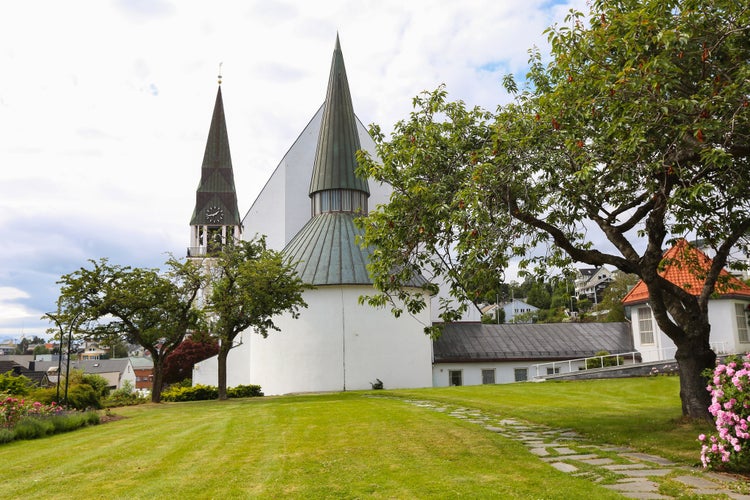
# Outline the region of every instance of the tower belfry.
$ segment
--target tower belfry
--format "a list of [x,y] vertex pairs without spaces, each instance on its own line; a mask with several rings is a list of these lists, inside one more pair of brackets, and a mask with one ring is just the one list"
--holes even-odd
[[241,223],[237,200],[221,88],[221,75],[219,75],[219,85],[201,170],[201,177],[196,193],[196,203],[190,223],[191,229],[191,242],[186,256],[199,258],[210,256],[228,243],[239,240],[241,236]]

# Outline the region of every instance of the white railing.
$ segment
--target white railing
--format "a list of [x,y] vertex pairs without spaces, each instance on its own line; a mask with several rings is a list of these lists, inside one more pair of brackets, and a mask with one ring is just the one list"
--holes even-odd
[[[615,358],[615,364],[606,366],[620,366],[640,362],[635,358],[640,358],[641,353],[637,351],[630,351],[632,352],[595,356],[537,364],[531,366],[532,370],[536,370],[533,378],[539,378],[562,373],[570,373],[577,371],[598,368],[605,366],[605,359],[610,358]],[[598,360],[598,366],[589,368],[587,360]],[[540,374],[540,369],[544,369],[546,373]],[[551,368],[551,373],[547,373],[547,368]],[[561,370],[567,366],[567,372]],[[575,363],[576,369],[572,369]]]
[[[607,367],[653,361],[671,361],[675,359],[676,347],[667,347],[665,348],[643,349],[640,351],[634,351],[625,353],[596,356],[544,363],[532,365],[531,367],[535,374],[533,378],[539,378],[562,373],[570,373],[577,371],[598,368],[605,366],[604,360],[608,358],[615,358],[615,364],[607,364]],[[722,355],[733,354],[729,351],[727,342],[711,342],[710,345],[712,350],[718,355]],[[599,360],[596,366],[588,367],[588,360]],[[547,373],[547,368],[551,368],[551,373]],[[567,372],[561,369],[567,367]],[[575,363],[576,369],[572,369]],[[545,372],[540,374],[540,370]]]

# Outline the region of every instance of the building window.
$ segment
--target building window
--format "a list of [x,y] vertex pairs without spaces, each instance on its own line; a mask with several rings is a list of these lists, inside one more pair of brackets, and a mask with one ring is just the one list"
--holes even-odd
[[462,386],[462,371],[460,370],[449,370],[449,385],[452,386]]
[[493,369],[482,369],[482,383],[485,384],[495,384],[495,370]]
[[743,304],[735,304],[735,308],[737,325],[739,341],[745,343],[750,342],[749,327],[748,312]]
[[514,378],[516,382],[525,381],[529,380],[528,379],[528,369],[526,368],[518,368],[514,369]]
[[640,339],[640,343],[643,345],[654,344],[654,336],[652,316],[651,311],[649,307],[638,307],[638,316]]
[[561,373],[560,372],[560,367],[548,367],[546,370],[547,375],[552,375]]

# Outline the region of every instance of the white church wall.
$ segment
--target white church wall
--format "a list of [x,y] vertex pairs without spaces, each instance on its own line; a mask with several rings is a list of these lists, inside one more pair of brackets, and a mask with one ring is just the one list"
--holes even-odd
[[353,286],[323,287],[305,292],[305,299],[309,307],[303,311],[299,319],[295,320],[288,316],[281,317],[277,323],[282,329],[265,339],[251,337],[251,383],[260,384],[265,394],[283,394],[291,392],[309,392],[370,389],[372,382],[379,378],[387,388],[426,387],[431,386],[431,341],[423,332],[424,323],[430,318],[428,312],[417,319],[405,314],[395,319],[387,309],[376,309],[357,303],[361,294],[372,293],[371,287]]

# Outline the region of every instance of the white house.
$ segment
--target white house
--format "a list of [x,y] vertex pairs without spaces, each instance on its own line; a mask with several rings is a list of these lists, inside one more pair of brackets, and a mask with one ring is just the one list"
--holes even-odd
[[[582,369],[584,365],[583,358],[590,357],[601,351],[617,354],[632,352],[633,346],[631,334],[627,323],[563,323],[541,324],[500,324],[456,323],[445,325],[443,333],[434,344],[433,387],[520,382],[541,376],[565,373]],[[542,373],[537,373],[536,364],[579,359],[571,364],[563,363],[545,366]]]
[[591,301],[592,304],[597,304],[601,298],[602,292],[613,280],[613,273],[603,266],[596,268],[582,268],[576,269],[576,277],[574,282],[576,299],[580,299],[585,298]]
[[[750,350],[750,287],[724,270],[721,275],[727,280],[726,284],[717,284],[715,296],[709,300],[708,311],[711,328],[711,347],[718,354],[744,353]],[[655,361],[675,358],[676,346],[658,326],[648,303],[649,296],[646,284],[641,281],[622,299],[623,303],[630,315],[633,333],[634,348],[642,353],[643,361]],[[711,260],[701,251],[691,246],[684,240],[679,240],[664,256],[666,260],[671,261],[660,274],[668,280],[696,294],[700,292],[705,281],[689,270],[687,265],[679,265],[687,256],[702,269],[707,269],[711,264]]]

